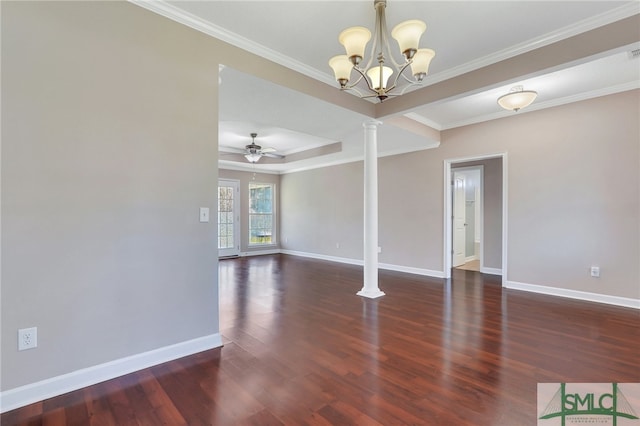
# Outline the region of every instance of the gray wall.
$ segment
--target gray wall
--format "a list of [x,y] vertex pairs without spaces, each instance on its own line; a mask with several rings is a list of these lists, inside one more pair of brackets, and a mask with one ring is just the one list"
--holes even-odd
[[[639,197],[640,193],[639,91],[635,90],[544,110],[514,115],[510,117],[442,132],[441,147],[434,149],[379,159],[379,237],[382,250],[380,262],[442,272],[444,223],[443,169],[445,160],[506,153],[508,170],[508,280],[516,282],[640,299]],[[362,260],[362,162],[284,175],[281,186],[283,218],[282,233],[290,237],[286,249]],[[602,277],[596,280],[588,275],[591,264],[601,266]],[[334,248],[336,240],[352,240],[348,251]],[[485,219],[497,221],[494,225],[484,224],[489,230],[500,221],[497,211]],[[499,241],[485,241],[498,254]],[[500,177],[485,171],[485,179],[498,181]],[[488,267],[497,267],[499,259],[488,261]],[[486,204],[497,206],[490,193]]]
[[[207,37],[127,3],[101,2],[36,3],[32,2],[2,2],[2,342],[2,391],[121,358],[218,332],[216,223],[199,223],[198,209],[203,205],[215,209],[217,180],[217,61],[214,55],[202,54],[209,48]],[[17,352],[17,329],[38,326],[38,349]]]
[[348,164],[282,175],[281,180],[281,227],[280,236],[282,249],[353,259],[361,259],[363,242],[363,171],[362,162]]
[[[240,187],[240,228],[241,252],[246,253],[276,249],[280,247],[280,226],[281,221],[280,192],[280,175],[264,173],[256,173],[241,171],[223,169],[219,169],[219,178],[230,179],[239,181]],[[275,207],[276,205],[276,227],[274,235],[277,243],[272,246],[249,247],[248,243],[249,239],[249,198],[248,187],[251,182],[275,184],[276,188],[275,194],[276,198]]]

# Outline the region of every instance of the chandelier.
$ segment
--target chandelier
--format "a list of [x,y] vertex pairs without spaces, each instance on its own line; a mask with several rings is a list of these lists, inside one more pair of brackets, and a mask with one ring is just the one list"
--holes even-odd
[[[338,39],[345,48],[347,54],[335,56],[329,60],[329,64],[333,70],[341,90],[350,90],[355,92],[362,98],[376,97],[382,102],[390,96],[397,96],[403,94],[409,87],[420,84],[428,72],[429,65],[436,53],[430,49],[419,49],[420,38],[426,29],[426,24],[419,20],[409,20],[396,25],[391,32],[391,36],[398,42],[400,51],[404,60],[397,62],[391,52],[389,44],[385,14],[386,0],[374,0],[374,6],[376,13],[376,20],[373,41],[368,62],[363,66],[364,53],[368,42],[371,38],[371,32],[365,27],[354,27],[348,28],[341,32]],[[362,94],[356,87],[364,79],[369,95]],[[352,69],[356,71],[359,75],[355,83],[349,84]],[[404,75],[407,69],[411,71],[412,79]],[[395,72],[395,77],[389,82],[390,78]]]

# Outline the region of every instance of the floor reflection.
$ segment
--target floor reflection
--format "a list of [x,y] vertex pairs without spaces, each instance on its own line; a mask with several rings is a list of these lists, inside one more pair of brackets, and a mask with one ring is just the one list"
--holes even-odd
[[247,320],[256,321],[263,327],[270,328],[274,319],[273,313],[283,302],[282,284],[278,279],[278,266],[277,257],[267,256],[261,256],[255,259],[244,258],[234,259],[223,259],[219,261],[219,292],[221,312],[220,318],[221,328],[236,327],[242,329],[247,326]]

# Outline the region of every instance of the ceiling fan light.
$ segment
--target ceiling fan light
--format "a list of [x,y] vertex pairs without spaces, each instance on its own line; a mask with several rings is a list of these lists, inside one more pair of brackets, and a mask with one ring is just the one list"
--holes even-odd
[[353,65],[358,65],[364,56],[366,46],[371,37],[371,33],[366,27],[350,27],[341,32],[338,38],[340,43],[345,47],[347,57],[349,58]]
[[412,60],[411,67],[412,76],[413,75],[417,81],[421,81],[428,72],[429,66],[431,61],[435,55],[435,51],[431,49],[418,49],[414,56]]
[[346,55],[338,55],[333,57],[329,61],[329,66],[333,69],[336,80],[340,83],[341,87],[344,87],[348,82],[350,78],[351,71],[353,66]]
[[[371,86],[376,90],[380,90],[380,83],[382,83],[382,89],[386,89],[388,80],[393,73],[393,69],[389,67],[383,66],[376,66],[369,69],[366,74],[369,78],[371,82]],[[382,82],[380,80],[380,70],[382,67]]]
[[250,154],[245,154],[244,157],[251,163],[255,163],[259,161],[262,156],[261,154],[257,153],[248,153]]
[[526,91],[522,90],[522,86],[517,86],[512,88],[510,92],[498,98],[497,103],[503,108],[507,110],[517,111],[523,108],[528,106],[535,100],[537,96],[537,92],[533,91]]
[[417,20],[409,20],[400,23],[394,27],[391,33],[392,37],[397,40],[401,51],[405,56],[407,60],[410,60],[414,55],[418,49],[421,35],[426,31],[426,25],[423,21]]

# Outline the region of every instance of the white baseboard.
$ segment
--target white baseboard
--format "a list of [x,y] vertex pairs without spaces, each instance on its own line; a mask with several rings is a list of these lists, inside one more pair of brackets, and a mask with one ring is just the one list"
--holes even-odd
[[379,268],[382,269],[395,271],[413,274],[418,275],[427,276],[437,278],[444,278],[445,276],[444,272],[420,268],[411,267],[391,264],[379,263]]
[[502,270],[498,268],[495,268],[483,267],[481,265],[480,272],[483,273],[495,275],[502,275]]
[[249,251],[243,252],[239,255],[243,257],[250,256],[257,256],[264,255],[277,254],[281,253],[281,250],[277,248],[272,248],[274,249],[259,250]]
[[5,412],[89,386],[179,358],[222,346],[221,334],[214,334],[179,343],[79,370],[66,374],[4,391],[0,393],[0,412]]
[[[281,253],[291,255],[329,261],[354,265],[363,266],[364,262],[358,259],[346,258],[324,255],[312,253],[287,250],[281,250]],[[437,271],[419,268],[397,265],[383,263],[379,263],[378,266],[380,269],[389,270],[439,278],[444,278],[444,273],[441,271]]]
[[475,255],[471,256],[465,258],[465,263],[468,262],[474,261],[477,260],[477,256]]
[[504,287],[511,289],[519,290],[543,294],[581,300],[601,303],[633,308],[640,309],[640,299],[636,299],[607,295],[594,293],[567,289],[561,288],[530,284],[512,281],[506,281]]
[[347,264],[363,266],[364,264],[363,260],[362,260],[325,255],[313,253],[306,252],[302,252],[290,250],[283,250],[285,249],[279,251],[284,254],[302,257],[310,258],[335,262]]

